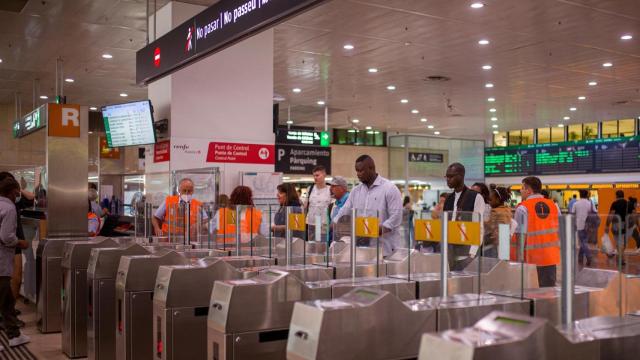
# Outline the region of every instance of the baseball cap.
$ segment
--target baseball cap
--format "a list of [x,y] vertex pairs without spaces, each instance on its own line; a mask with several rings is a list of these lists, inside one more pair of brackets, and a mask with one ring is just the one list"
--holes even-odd
[[329,185],[342,186],[346,188],[348,187],[348,185],[346,179],[340,176],[334,176],[330,182],[329,181]]

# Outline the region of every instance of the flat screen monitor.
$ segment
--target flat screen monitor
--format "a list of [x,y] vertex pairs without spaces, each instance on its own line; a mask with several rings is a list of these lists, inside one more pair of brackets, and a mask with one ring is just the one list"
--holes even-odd
[[153,109],[149,100],[145,100],[120,104],[110,105],[102,107],[102,114],[104,122],[107,141],[109,147],[121,147],[128,146],[152,144],[156,142],[153,115]]

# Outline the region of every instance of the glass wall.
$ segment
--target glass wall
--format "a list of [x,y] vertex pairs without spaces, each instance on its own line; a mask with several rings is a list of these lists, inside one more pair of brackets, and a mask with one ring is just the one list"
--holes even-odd
[[565,127],[555,127],[551,128],[551,142],[564,142],[565,140]]
[[624,119],[618,121],[618,132],[620,137],[625,137],[634,136],[635,134],[635,119]]
[[538,128],[537,131],[537,137],[538,143],[547,143],[551,142],[551,133],[550,128]]
[[601,135],[602,138],[606,138],[617,137],[618,135],[618,122],[614,120],[612,121],[608,121],[602,122],[602,126]]
[[573,124],[568,126],[568,139],[569,141],[573,141],[582,140],[583,138],[583,125],[581,124]]
[[599,136],[598,129],[598,125],[597,121],[592,123],[587,123],[583,124],[583,136],[585,140],[592,139],[597,139]]

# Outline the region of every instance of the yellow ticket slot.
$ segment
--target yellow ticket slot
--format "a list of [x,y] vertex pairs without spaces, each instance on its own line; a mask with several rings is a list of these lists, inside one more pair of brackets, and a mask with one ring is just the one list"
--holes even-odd
[[441,242],[441,220],[418,219],[415,221],[414,232],[414,237],[416,241],[424,241]]
[[289,230],[301,231],[305,231],[306,229],[305,214],[301,213],[291,213],[288,215],[289,225]]
[[234,210],[228,209],[224,212],[225,216],[224,223],[228,225],[235,225],[236,223],[236,211]]
[[379,237],[379,232],[378,217],[356,217],[356,236],[360,237],[377,238]]
[[480,235],[480,223],[478,222],[452,221],[448,223],[448,243],[455,245],[467,245],[480,246],[481,242]]

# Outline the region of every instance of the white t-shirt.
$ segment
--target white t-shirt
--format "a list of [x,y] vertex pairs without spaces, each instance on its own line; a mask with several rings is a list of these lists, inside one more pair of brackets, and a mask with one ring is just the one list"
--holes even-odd
[[588,199],[583,199],[581,198],[574,203],[570,212],[576,215],[576,224],[577,230],[584,230],[586,220],[590,212],[598,213],[595,207],[592,202]]
[[314,225],[316,222],[316,217],[320,216],[322,223],[325,224],[327,223],[327,210],[332,200],[329,186],[325,186],[325,187],[321,189],[316,186],[314,186],[308,198],[308,203],[307,224]]

